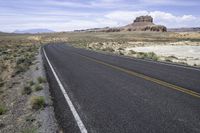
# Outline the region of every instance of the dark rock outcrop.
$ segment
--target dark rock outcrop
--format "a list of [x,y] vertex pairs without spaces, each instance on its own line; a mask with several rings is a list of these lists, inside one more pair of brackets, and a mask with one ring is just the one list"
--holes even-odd
[[139,16],[141,17],[137,17],[134,21],[134,23],[141,22],[148,22],[153,23],[153,18],[150,16]]

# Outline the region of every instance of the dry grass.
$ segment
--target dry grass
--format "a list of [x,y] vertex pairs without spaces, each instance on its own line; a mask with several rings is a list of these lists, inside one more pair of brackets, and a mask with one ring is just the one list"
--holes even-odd
[[45,107],[45,98],[42,96],[32,96],[31,99],[31,105],[32,109],[36,109],[37,110]]
[[32,93],[32,89],[31,86],[25,86],[22,91],[23,96],[25,94],[30,95]]
[[46,79],[43,77],[38,77],[37,79],[38,83],[42,84],[40,83],[46,83]]
[[32,80],[30,82],[29,80],[29,85],[32,86],[36,83]]
[[21,133],[37,133],[37,129],[35,128],[26,128],[28,129],[24,129]]
[[[6,102],[11,100],[7,99],[4,98],[7,98],[3,95],[7,95],[8,91],[10,91],[11,88],[12,90],[12,83],[10,82],[12,78],[27,71],[32,64],[34,60],[40,46],[40,42],[37,41],[32,39],[27,38],[31,35],[22,35],[10,34],[0,33],[0,72],[1,70],[0,77],[0,100],[4,102],[1,104],[11,104]],[[32,93],[31,85],[26,85],[26,86],[22,88],[22,94],[26,94],[28,95]],[[0,114],[4,114],[6,110],[4,106],[0,105]]]
[[[73,44],[76,46],[80,47],[84,47],[91,43],[96,42],[117,42],[120,44],[132,41],[135,42],[135,41],[142,42],[167,42],[186,41],[184,40],[193,41],[200,41],[200,39],[198,40],[199,35],[200,37],[200,33],[194,33],[194,35],[192,36],[188,36],[191,34],[185,36],[180,33],[166,32],[167,33],[153,32],[113,32],[109,33],[99,32],[94,32],[90,33],[89,32],[85,33],[60,33],[50,34],[55,38],[61,38],[61,41],[64,37],[66,41],[67,42]],[[47,39],[50,36],[46,36]]]
[[154,52],[143,53],[145,52],[138,52],[136,53],[138,58],[146,59],[150,59],[156,61],[159,59],[159,55],[158,57]]
[[5,114],[7,110],[5,106],[0,104],[0,115],[1,115]]
[[36,84],[34,87],[35,92],[36,91],[39,91],[43,89],[43,88],[40,84]]
[[[28,37],[33,35],[20,35],[12,34],[0,33],[0,72],[1,70],[0,77],[1,77],[0,82],[0,87],[3,87],[5,83],[11,79],[13,77],[17,75],[27,71],[32,64],[35,59],[35,54],[36,56],[39,46],[40,48],[40,42],[37,40],[31,39]],[[1,96],[0,98],[1,100]]]

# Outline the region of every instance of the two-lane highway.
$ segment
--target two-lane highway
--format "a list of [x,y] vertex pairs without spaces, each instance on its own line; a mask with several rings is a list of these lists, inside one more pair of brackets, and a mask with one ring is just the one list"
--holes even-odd
[[[63,44],[58,44],[56,45],[48,45],[44,46],[43,56],[48,78],[51,88],[51,92],[54,99],[54,104],[57,118],[64,132],[77,132],[112,133],[145,133],[149,132],[156,133],[200,133],[200,70],[186,67],[167,64],[158,63],[136,59],[132,59],[111,55],[103,54],[81,49],[74,48]],[[56,79],[55,74],[51,71],[54,70],[60,83]],[[70,104],[65,95],[69,98],[72,105]],[[59,84],[62,84],[64,91],[63,91]]]

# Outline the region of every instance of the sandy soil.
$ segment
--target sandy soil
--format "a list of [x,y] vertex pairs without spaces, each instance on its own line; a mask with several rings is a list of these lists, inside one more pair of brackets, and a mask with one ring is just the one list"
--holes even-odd
[[133,50],[137,52],[153,52],[157,54],[158,56],[167,57],[177,57],[173,59],[174,62],[178,62],[179,61],[184,62],[188,64],[193,66],[194,65],[200,65],[200,46],[175,46],[169,45],[161,46],[157,45],[159,46],[152,46],[140,47],[128,48],[125,50]]

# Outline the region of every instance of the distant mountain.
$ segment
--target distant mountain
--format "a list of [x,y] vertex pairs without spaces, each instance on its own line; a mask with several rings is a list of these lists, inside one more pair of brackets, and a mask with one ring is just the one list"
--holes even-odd
[[0,31],[0,35],[12,35],[13,33],[4,32]]
[[26,33],[34,34],[41,33],[50,33],[54,32],[54,31],[47,29],[30,29],[26,30],[17,30],[13,32],[16,33],[23,34]]
[[171,28],[167,30],[170,32],[200,32],[200,27],[193,27],[189,28]]

